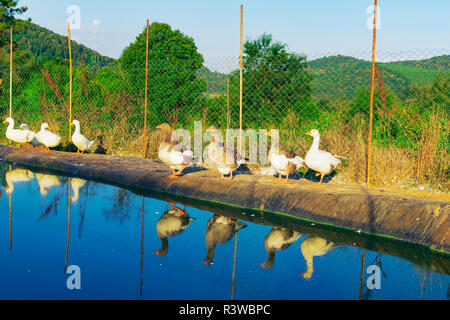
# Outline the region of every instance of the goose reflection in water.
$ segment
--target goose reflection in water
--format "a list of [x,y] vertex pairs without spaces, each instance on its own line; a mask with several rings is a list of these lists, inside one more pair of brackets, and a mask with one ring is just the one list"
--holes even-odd
[[313,274],[313,258],[316,256],[322,256],[331,250],[335,249],[337,246],[333,242],[329,242],[321,237],[311,235],[302,242],[301,247],[301,251],[303,256],[306,261],[307,265],[307,270],[303,273],[298,274],[306,279],[311,279]]
[[206,231],[205,241],[207,249],[207,256],[203,263],[209,265],[213,263],[214,253],[215,247],[219,244],[223,244],[229,241],[233,236],[236,232],[248,226],[245,223],[241,222],[236,219],[232,219],[228,217],[216,214],[214,214],[212,218],[207,222],[207,233]]
[[161,240],[162,246],[160,250],[154,251],[155,254],[162,256],[166,255],[168,251],[168,237],[173,237],[178,235],[182,233],[190,224],[195,218],[190,217],[185,208],[181,209],[181,208],[175,206],[175,203],[171,203],[170,209],[166,210],[158,221],[157,220],[156,229],[158,236]]
[[85,185],[87,181],[83,179],[75,178],[70,178],[71,182],[70,182],[72,190],[73,190],[73,194],[71,197],[71,201],[73,202],[77,202],[79,198],[79,192],[81,188]]
[[50,189],[54,186],[58,186],[60,185],[60,181],[58,176],[46,174],[36,173],[36,178],[39,186],[40,192],[42,196],[46,196]]
[[296,231],[289,230],[285,228],[279,227],[274,227],[270,231],[265,238],[264,243],[265,247],[268,257],[266,261],[260,264],[264,269],[272,269],[275,259],[275,252],[286,249],[302,236],[302,234]]
[[14,169],[14,170],[6,172],[5,177],[7,188],[3,187],[2,187],[7,193],[12,194],[14,190],[14,183],[19,182],[27,182],[33,179],[34,178],[34,174],[30,171],[25,169]]

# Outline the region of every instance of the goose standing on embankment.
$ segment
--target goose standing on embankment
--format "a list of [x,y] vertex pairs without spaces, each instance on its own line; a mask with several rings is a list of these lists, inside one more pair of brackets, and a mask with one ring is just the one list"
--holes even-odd
[[42,122],[40,131],[36,134],[36,137],[39,142],[45,146],[47,150],[51,150],[48,148],[52,148],[57,146],[60,144],[62,137],[46,129],[50,129],[47,123],[43,123]]
[[27,131],[31,132],[32,138],[29,142],[29,144],[30,144],[34,147],[41,145],[41,144],[36,137],[36,133],[35,132],[30,130],[27,124],[23,123],[20,125],[20,129],[23,130],[29,130]]
[[160,143],[158,151],[158,156],[161,161],[167,165],[172,169],[172,175],[168,178],[177,178],[183,171],[187,167],[193,164],[194,155],[191,149],[184,145],[183,145],[176,141],[172,141],[172,129],[169,124],[165,123],[157,126],[156,128],[163,131],[164,134],[163,141]]
[[77,147],[77,152],[78,154],[81,150],[81,154],[90,149],[94,142],[94,141],[95,140],[91,141],[81,134],[80,124],[78,120],[73,120],[72,125],[76,126],[75,127],[75,130],[72,136],[72,140],[73,144]]
[[272,269],[275,259],[275,255],[276,251],[287,249],[288,247],[302,236],[302,234],[296,231],[289,230],[285,228],[279,227],[274,227],[267,235],[264,241],[265,247],[268,257],[266,261],[260,264],[264,269]]
[[168,237],[173,237],[182,233],[190,224],[194,219],[190,217],[186,210],[187,209],[182,209],[175,206],[175,203],[172,203],[170,209],[165,211],[161,217],[157,222],[156,229],[158,236],[161,240],[162,245],[160,250],[154,251],[155,254],[162,256],[166,255],[169,247],[168,242]]
[[[272,137],[271,147],[268,154],[268,158],[271,163],[272,167],[275,168],[278,173],[278,178],[281,182],[282,175],[285,175],[286,179],[285,181],[288,183],[289,175],[297,172],[300,167],[305,167],[305,163],[303,159],[295,153],[279,147],[279,137],[276,138]],[[266,135],[271,136],[270,130]]]
[[313,258],[316,256],[324,256],[327,252],[336,248],[335,244],[317,236],[309,236],[302,242],[301,247],[301,251],[305,260],[307,264],[307,271],[299,274],[301,276],[306,279],[310,279],[313,274]]
[[18,147],[21,147],[21,145],[29,142],[33,139],[34,135],[33,134],[30,130],[22,129],[24,130],[18,129],[14,129],[14,119],[10,117],[8,117],[2,122],[4,123],[8,123],[8,126],[6,132],[6,138],[18,144]]
[[216,214],[214,214],[212,218],[207,222],[207,229],[205,238],[205,242],[207,249],[207,256],[203,263],[209,265],[213,263],[214,253],[215,247],[219,244],[223,244],[229,241],[233,236],[236,232],[248,226],[246,224],[235,219],[232,219],[228,217]]
[[205,147],[204,154],[204,161],[206,165],[209,169],[216,170],[221,173],[221,179],[224,179],[224,175],[229,175],[230,181],[233,177],[233,171],[237,169],[240,165],[245,163],[245,158],[240,155],[236,148],[226,143],[218,141],[219,131],[215,126],[212,126],[206,130],[211,134],[211,141],[209,145]]
[[320,135],[318,130],[313,129],[305,134],[312,136],[314,139],[312,144],[310,148],[305,157],[305,162],[308,167],[313,170],[317,171],[316,176],[320,175],[321,176],[319,184],[321,184],[324,176],[334,171],[337,166],[341,163],[340,159],[344,159],[346,158],[319,149]]

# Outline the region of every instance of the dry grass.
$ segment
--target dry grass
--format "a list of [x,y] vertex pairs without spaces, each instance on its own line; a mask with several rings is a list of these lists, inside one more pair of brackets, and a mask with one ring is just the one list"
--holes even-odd
[[[327,151],[343,156],[347,158],[337,169],[338,176],[334,180],[338,182],[347,183],[357,182],[358,183],[365,183],[366,179],[367,143],[367,137],[364,122],[354,123],[349,126],[336,126],[329,130],[321,132],[320,148]],[[417,187],[416,176],[416,165],[418,157],[423,155],[415,155],[412,151],[392,146],[380,146],[373,142],[371,179],[373,186],[392,186]],[[439,189],[448,189],[448,184],[449,160],[448,153],[444,150],[440,150],[442,151],[432,158],[427,158],[429,168],[426,179],[423,183],[428,183]],[[299,155],[304,156],[307,152],[312,142],[312,138],[307,137],[298,139],[296,150]]]
[[[438,162],[435,162],[438,151],[438,145],[443,129],[440,123],[441,112],[437,111],[432,113],[428,122],[422,132],[419,144],[415,169],[416,169],[416,175],[417,179],[420,183],[424,182],[426,177],[435,178],[436,173],[438,176],[442,174],[438,168],[445,167],[448,169],[448,161],[446,165],[444,159],[440,158]],[[447,152],[441,154],[448,156]]]

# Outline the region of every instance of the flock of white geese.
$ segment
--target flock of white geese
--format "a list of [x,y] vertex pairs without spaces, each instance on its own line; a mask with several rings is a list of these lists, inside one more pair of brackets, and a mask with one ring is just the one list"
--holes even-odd
[[[320,134],[318,130],[313,129],[305,134],[313,136],[313,142],[304,159],[298,155],[279,146],[278,139],[274,139],[268,157],[273,167],[277,172],[280,181],[284,175],[288,183],[289,175],[295,173],[301,167],[307,167],[317,172],[316,176],[320,176],[320,185],[325,175],[330,174],[341,162],[342,157],[319,149]],[[245,158],[232,146],[217,140],[218,132],[217,127],[212,126],[206,130],[211,134],[211,142],[204,150],[203,158],[205,167],[218,171],[223,179],[225,175],[229,175],[229,179],[233,179],[233,173],[240,165],[245,163]],[[172,140],[173,130],[169,124],[164,123],[156,127],[164,132],[164,138],[159,147],[158,152],[159,159],[170,167],[172,171],[170,178],[175,178],[182,174],[185,168],[193,165],[195,157],[191,149],[177,141]],[[39,132],[31,131],[26,124],[22,124],[19,129],[14,128],[14,119],[9,117],[3,122],[8,124],[6,135],[7,139],[17,143],[19,147],[23,144],[28,143],[34,146],[44,145],[48,150],[57,146],[61,143],[62,137],[50,131],[47,123],[42,123]],[[73,120],[72,124],[76,127],[71,139],[77,149],[77,153],[83,153],[91,148],[94,142],[88,139],[81,133],[79,120]]]
[[[47,150],[56,147],[60,144],[62,139],[61,136],[50,131],[49,125],[46,123],[42,123],[39,132],[35,132],[29,129],[28,124],[21,124],[19,128],[20,129],[14,128],[15,123],[13,117],[8,117],[2,123],[9,123],[6,132],[6,138],[13,142],[17,143],[19,147],[27,143],[35,146],[44,145]],[[78,120],[73,120],[71,124],[75,126],[75,130],[71,138],[72,143],[77,147],[77,153],[83,153],[91,148],[94,142],[89,140],[85,136],[81,134],[80,124]]]
[[[268,158],[272,166],[277,172],[280,181],[284,175],[288,183],[289,175],[297,172],[300,167],[307,167],[317,172],[316,176],[320,176],[320,185],[325,175],[332,173],[344,157],[319,149],[320,134],[318,130],[313,129],[305,134],[313,136],[313,142],[304,159],[295,153],[284,149],[279,146],[278,139],[273,139],[269,153]],[[206,130],[211,134],[211,142],[204,150],[203,156],[204,162],[204,166],[210,169],[218,171],[224,180],[224,175],[229,175],[229,179],[233,179],[233,171],[237,169],[241,164],[245,163],[245,158],[232,146],[224,142],[217,141],[218,131],[216,127],[212,126]],[[164,132],[164,137],[159,147],[158,153],[159,159],[170,167],[172,171],[170,178],[175,178],[181,174],[185,168],[194,164],[194,155],[191,149],[181,143],[172,140],[172,136],[173,130],[169,124],[165,123],[156,127]]]

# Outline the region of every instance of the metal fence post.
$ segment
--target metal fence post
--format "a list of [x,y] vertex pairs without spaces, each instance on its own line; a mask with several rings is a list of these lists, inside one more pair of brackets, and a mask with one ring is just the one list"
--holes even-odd
[[377,4],[377,0],[373,0],[375,1],[374,6],[374,14],[373,31],[372,54],[371,78],[370,101],[369,127],[368,143],[367,162],[367,177],[366,179],[367,183],[367,187],[370,187],[370,173],[371,165],[372,147],[372,143],[373,109],[374,84],[375,60],[375,56],[376,34],[376,26]]
[[70,24],[68,22],[68,38],[69,58],[69,145],[70,147],[71,136],[72,116],[72,64],[71,45],[70,28]]
[[144,116],[144,145],[145,143],[144,152],[144,159],[146,158],[148,150],[147,137],[147,104],[148,84],[148,47],[149,27],[149,21],[147,18],[146,29],[146,56],[145,77],[145,87]]

